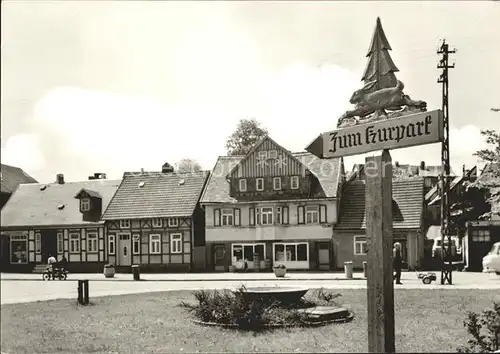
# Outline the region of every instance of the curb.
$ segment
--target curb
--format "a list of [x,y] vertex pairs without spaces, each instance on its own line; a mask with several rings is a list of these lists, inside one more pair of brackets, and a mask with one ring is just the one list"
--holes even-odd
[[[333,324],[348,323],[354,319],[354,314],[351,312],[348,313],[350,314],[346,317],[338,319],[334,319],[327,321],[315,322],[311,322],[306,324],[298,325],[276,324],[268,324],[263,326],[264,329],[292,328],[310,328],[324,326],[329,324]],[[235,324],[223,324],[211,322],[205,322],[195,319],[191,319],[192,322],[203,326],[214,327],[218,327],[232,329],[239,329],[239,326]]]
[[[242,278],[232,279],[217,279],[196,279],[198,278],[190,279],[141,279],[137,281],[133,279],[115,279],[111,278],[99,279],[72,279],[60,280],[63,281],[72,281],[85,280],[94,281],[117,282],[187,282],[191,281],[196,282],[226,282],[237,281],[241,282],[264,281],[343,281],[364,280],[367,278],[359,277],[348,278],[302,278],[298,279],[290,278],[278,278],[274,279],[264,278],[240,279]],[[9,278],[1,278],[2,281],[40,281],[44,282],[47,280],[41,279],[31,279]]]

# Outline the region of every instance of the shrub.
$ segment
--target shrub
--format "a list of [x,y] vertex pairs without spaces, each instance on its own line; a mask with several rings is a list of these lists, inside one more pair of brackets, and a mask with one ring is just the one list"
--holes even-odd
[[286,269],[286,266],[283,264],[277,264],[272,268],[277,269]]
[[[291,304],[282,303],[264,298],[253,299],[245,295],[246,288],[243,286],[233,292],[226,290],[222,290],[208,291],[204,290],[194,291],[193,294],[196,300],[197,304],[191,304],[187,302],[183,302],[179,305],[193,314],[196,319],[205,322],[209,322],[227,325],[234,325],[241,329],[259,330],[269,325],[282,325],[297,326],[309,324],[307,314],[298,310],[305,308],[315,306],[317,302],[303,299],[297,303]],[[319,300],[329,303],[340,295],[326,293],[322,289],[315,295],[323,297]]]
[[467,331],[473,338],[468,340],[468,345],[458,348],[457,351],[463,353],[481,353],[494,352],[500,350],[500,303],[494,302],[493,309],[486,309],[480,314],[473,312],[469,312],[467,318],[464,322],[464,325],[467,329]]

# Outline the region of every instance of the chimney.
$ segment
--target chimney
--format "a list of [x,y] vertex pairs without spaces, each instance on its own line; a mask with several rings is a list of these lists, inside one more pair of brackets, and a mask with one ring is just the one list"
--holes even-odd
[[141,175],[144,174],[144,168],[141,168]]
[[94,173],[94,175],[93,176],[89,176],[88,179],[91,180],[102,179],[106,179],[106,174],[104,173]]
[[63,184],[65,183],[64,179],[64,175],[62,174],[57,174],[56,177],[56,183],[59,184]]
[[425,170],[425,161],[421,161],[420,164],[420,170]]
[[170,173],[174,172],[174,170],[173,166],[171,166],[167,161],[162,167],[162,173]]
[[462,175],[465,177],[467,173],[466,167],[465,163],[462,168]]

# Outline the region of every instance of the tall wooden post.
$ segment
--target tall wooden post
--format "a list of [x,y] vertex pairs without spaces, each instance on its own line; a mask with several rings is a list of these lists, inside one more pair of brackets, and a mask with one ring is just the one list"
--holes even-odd
[[394,294],[392,256],[393,239],[392,226],[392,162],[389,150],[383,150],[381,156],[367,157],[365,162],[366,178],[366,233],[368,242],[367,263],[368,331],[368,352],[378,352],[395,353]]

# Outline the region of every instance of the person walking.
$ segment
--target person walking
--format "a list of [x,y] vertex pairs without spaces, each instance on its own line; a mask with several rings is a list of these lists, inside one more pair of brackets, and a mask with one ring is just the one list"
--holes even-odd
[[395,272],[393,279],[396,280],[396,284],[402,284],[401,281],[402,262],[401,249],[401,244],[397,241],[394,245],[393,252],[393,268]]

